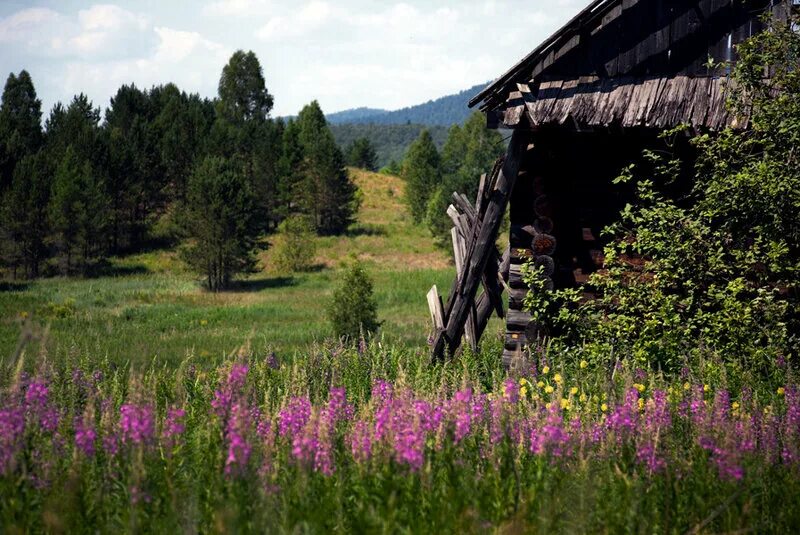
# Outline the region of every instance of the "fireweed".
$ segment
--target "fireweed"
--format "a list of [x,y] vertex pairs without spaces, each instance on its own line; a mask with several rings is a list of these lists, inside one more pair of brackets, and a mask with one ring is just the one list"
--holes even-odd
[[[7,527],[18,525],[46,529],[48,516],[42,510],[55,493],[78,487],[84,505],[76,505],[78,518],[94,514],[96,522],[111,523],[116,511],[129,511],[126,522],[171,517],[185,499],[212,508],[235,498],[237,488],[253,488],[247,499],[273,505],[275,514],[264,520],[286,528],[297,521],[280,514],[306,492],[348,494],[351,500],[362,500],[366,487],[393,497],[399,488],[422,497],[442,485],[451,490],[481,484],[481,493],[499,492],[490,504],[477,497],[462,498],[463,508],[475,508],[485,520],[498,521],[537,507],[549,473],[553,481],[578,472],[584,477],[605,468],[608,481],[637,479],[644,488],[675,488],[700,477],[706,486],[736,492],[737,485],[752,484],[772,476],[795,485],[800,477],[800,388],[787,380],[769,400],[746,389],[734,393],[693,380],[688,371],[673,385],[639,370],[602,384],[589,376],[583,361],[572,377],[566,370],[554,374],[544,362],[525,377],[495,380],[493,389],[463,376],[460,387],[443,382],[436,388],[417,389],[402,377],[374,379],[366,394],[356,398],[333,378],[327,390],[302,391],[302,383],[286,375],[297,372],[270,363],[234,363],[210,373],[193,370],[189,376],[140,377],[131,385],[103,370],[66,370],[53,376],[44,371],[10,378],[0,394],[0,521]],[[191,521],[196,527],[212,525],[214,517],[199,513]],[[27,496],[28,517],[18,512],[21,502],[8,499],[12,495]],[[109,506],[86,509],[89,498]],[[691,527],[690,520],[671,519],[677,527]],[[397,486],[386,490],[387,478]],[[460,476],[475,483],[455,482]]]

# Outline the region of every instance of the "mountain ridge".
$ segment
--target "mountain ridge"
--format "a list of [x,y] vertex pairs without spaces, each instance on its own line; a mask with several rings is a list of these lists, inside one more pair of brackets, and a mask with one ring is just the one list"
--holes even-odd
[[414,124],[448,126],[463,123],[473,111],[468,108],[468,100],[486,86],[488,82],[479,84],[454,94],[448,95],[419,104],[396,110],[385,110],[374,108],[360,107],[332,113],[325,115],[330,124]]

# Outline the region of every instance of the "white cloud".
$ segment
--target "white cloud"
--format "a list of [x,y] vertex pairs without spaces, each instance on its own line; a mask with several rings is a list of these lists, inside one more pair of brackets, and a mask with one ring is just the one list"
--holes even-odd
[[330,4],[320,1],[313,1],[297,11],[292,11],[284,15],[275,15],[256,32],[257,37],[265,41],[279,41],[296,37],[301,37],[319,29],[332,17],[334,11]]
[[209,17],[225,17],[234,16],[239,17],[252,15],[268,5],[265,0],[220,0],[205,5],[202,10],[202,14]]
[[148,28],[148,23],[147,18],[141,15],[135,14],[118,6],[109,4],[93,5],[88,9],[79,11],[78,16],[78,20],[82,29],[88,31],[108,30],[123,31],[133,28],[143,31]]
[[46,8],[30,8],[19,11],[1,20],[0,21],[0,42],[28,41],[32,36],[31,34],[41,27],[57,23],[62,17],[56,12]]

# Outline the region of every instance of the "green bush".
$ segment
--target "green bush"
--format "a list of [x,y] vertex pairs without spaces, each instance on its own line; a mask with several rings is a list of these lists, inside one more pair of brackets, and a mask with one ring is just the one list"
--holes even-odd
[[309,217],[298,215],[289,217],[278,226],[278,239],[275,245],[274,262],[274,267],[281,272],[308,271],[313,264],[316,252],[315,231],[313,223]]
[[360,336],[367,336],[376,332],[380,325],[377,315],[377,304],[373,294],[373,283],[360,261],[356,259],[344,270],[338,285],[333,292],[332,299],[328,307],[328,318],[332,325],[335,335],[352,342],[358,340]]
[[[796,277],[800,271],[800,167],[796,148],[800,145],[800,74],[795,67],[800,56],[800,36],[781,23],[771,29],[739,47],[741,60],[735,69],[731,110],[739,116],[749,113],[751,128],[697,136],[691,140],[697,151],[694,182],[687,199],[676,199],[661,191],[679,179],[679,160],[649,152],[644,155],[650,176],[641,176],[638,166],[629,168],[617,181],[637,181],[637,201],[623,209],[620,221],[604,231],[612,238],[605,251],[605,269],[592,276],[589,282],[599,297],[583,302],[575,289],[548,293],[533,291],[526,302],[555,343],[575,346],[588,345],[596,347],[596,354],[633,357],[641,363],[674,370],[689,358],[711,356],[731,366],[769,374],[773,364],[796,354],[798,346],[800,296]],[[530,268],[525,277],[535,288],[540,277]],[[764,65],[771,65],[772,79],[763,80]]]

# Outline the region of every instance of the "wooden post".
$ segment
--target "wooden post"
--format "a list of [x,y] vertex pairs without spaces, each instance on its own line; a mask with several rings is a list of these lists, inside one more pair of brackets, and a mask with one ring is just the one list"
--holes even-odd
[[437,333],[445,328],[445,325],[443,311],[442,300],[438,292],[436,285],[435,284],[427,294],[427,299],[432,320],[434,327]]
[[496,184],[490,195],[486,210],[473,248],[469,248],[471,253],[466,264],[462,284],[457,284],[458,293],[453,301],[453,305],[449,314],[445,331],[438,334],[433,344],[432,356],[435,360],[444,358],[446,346],[452,353],[457,349],[469,314],[472,308],[481,279],[492,251],[496,251],[495,241],[513,189],[520,167],[522,158],[528,144],[527,133],[520,130],[514,130],[508,151]]

